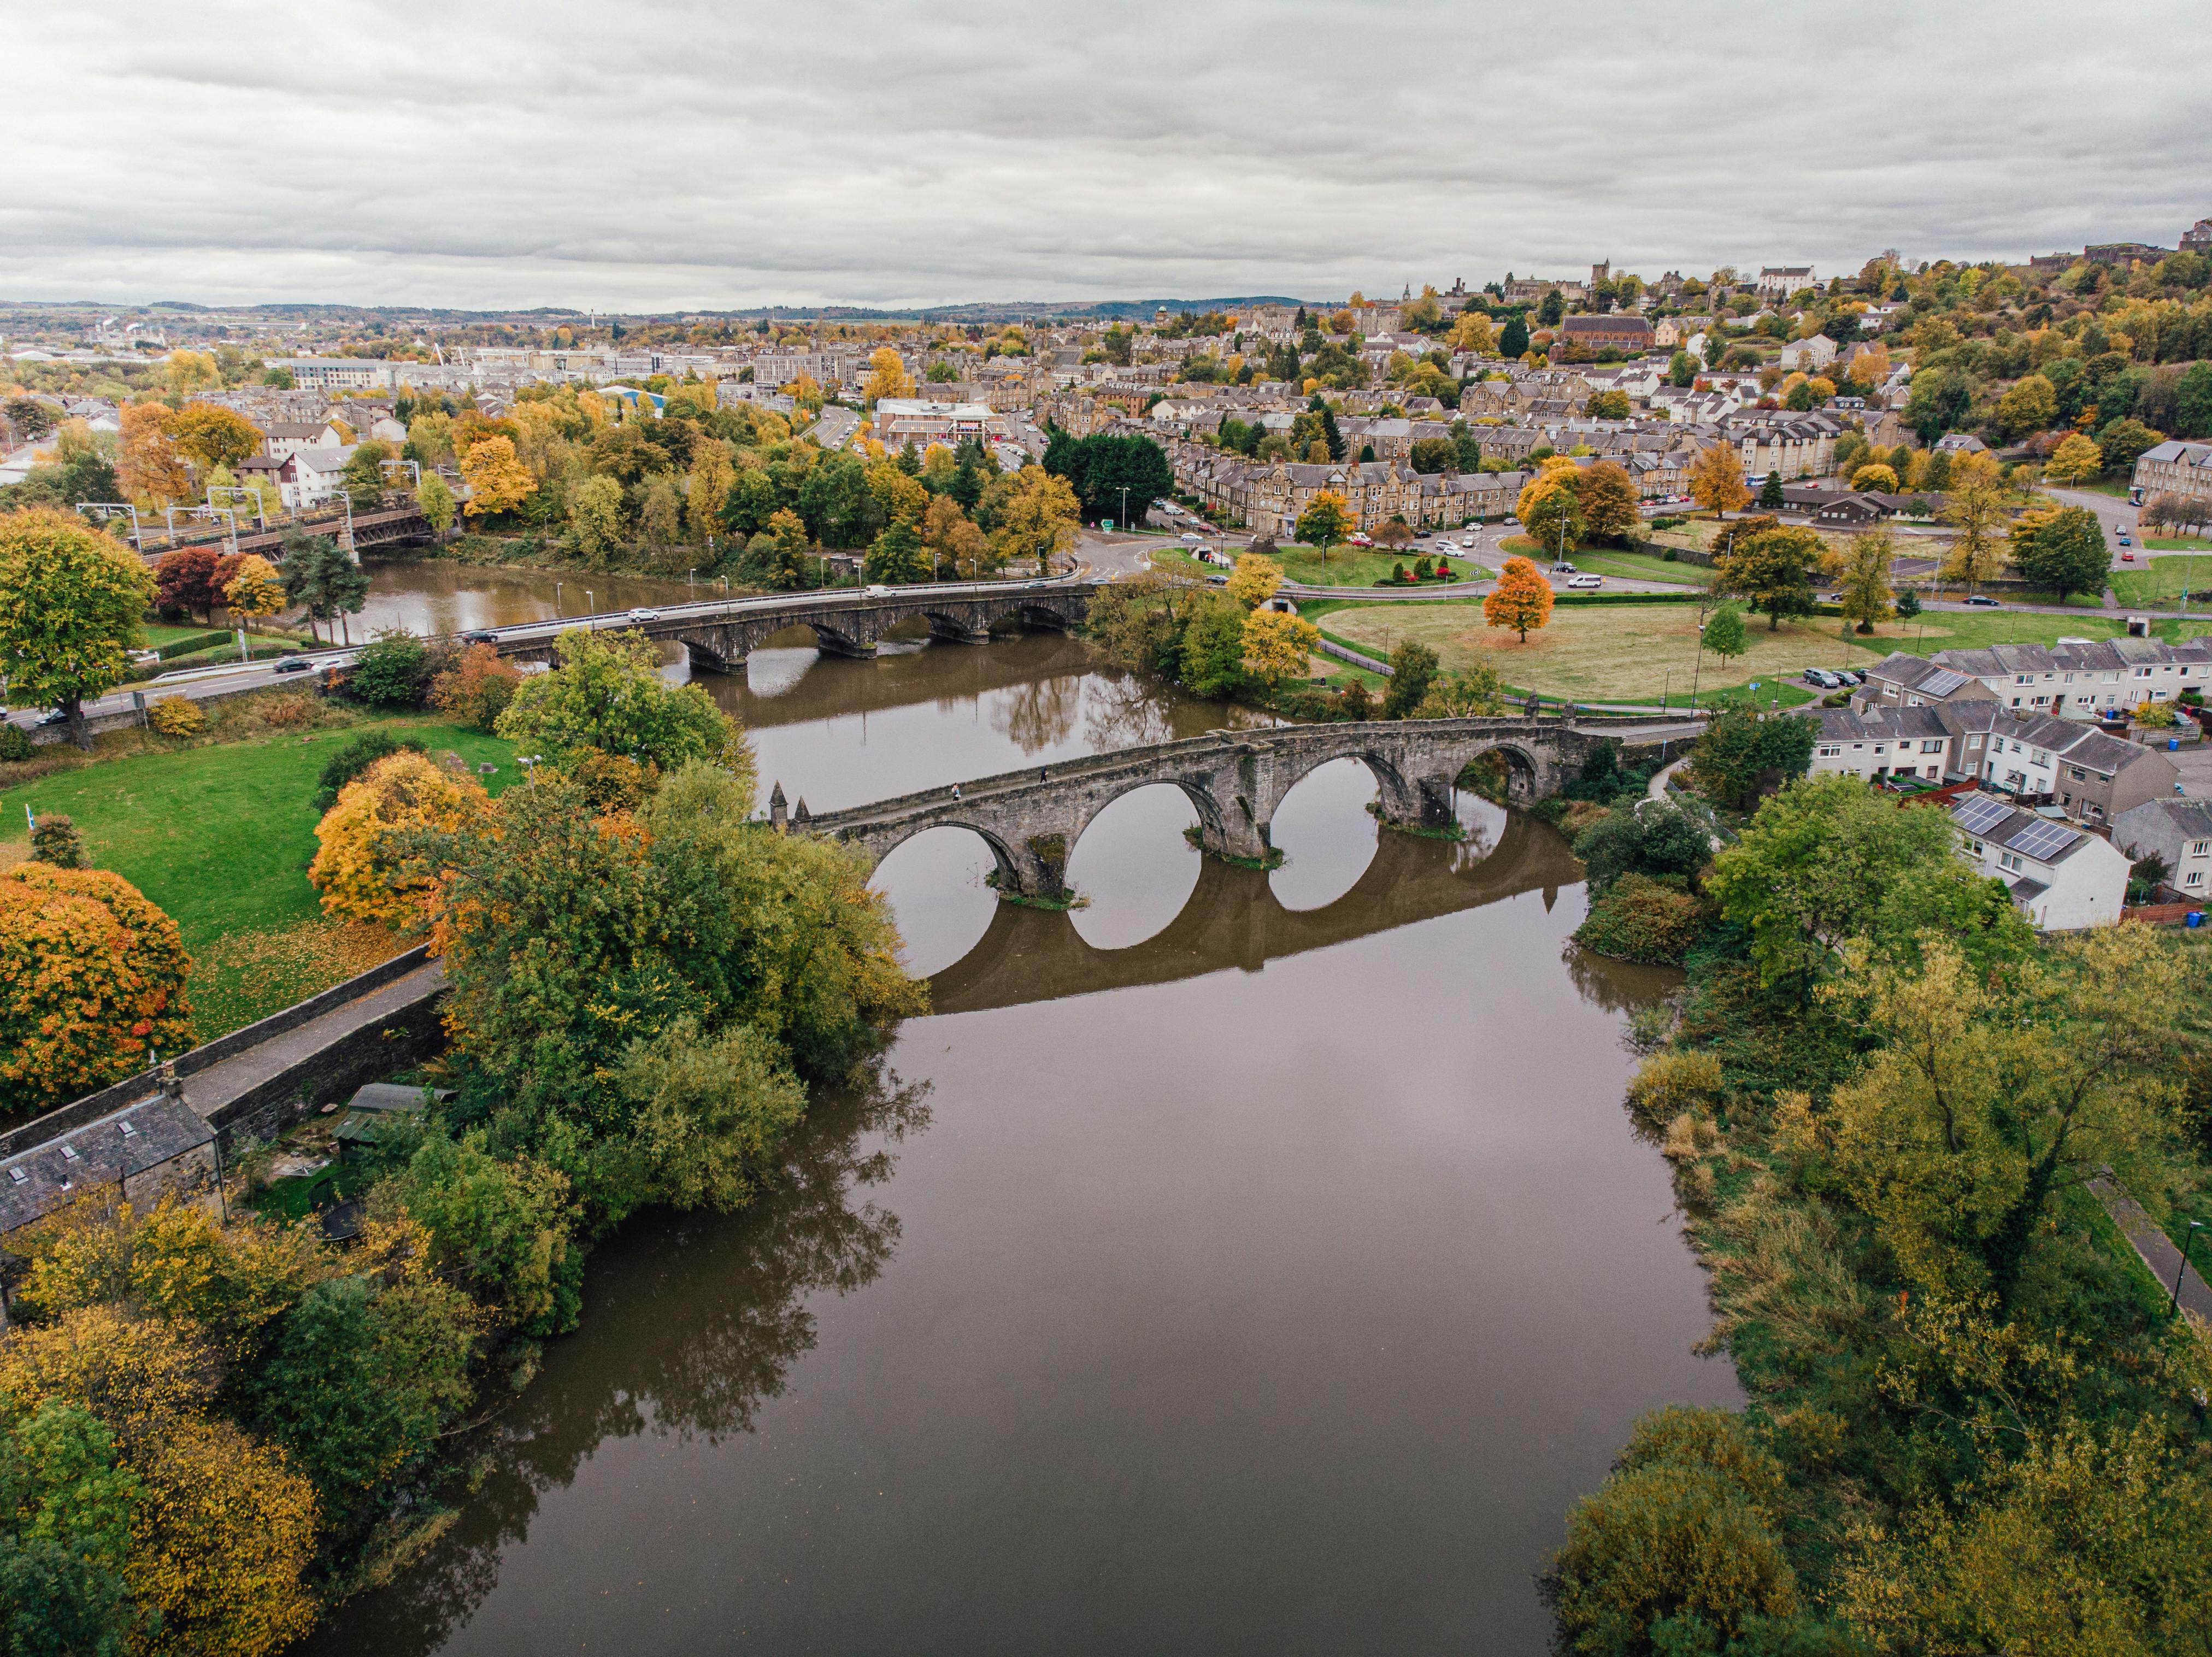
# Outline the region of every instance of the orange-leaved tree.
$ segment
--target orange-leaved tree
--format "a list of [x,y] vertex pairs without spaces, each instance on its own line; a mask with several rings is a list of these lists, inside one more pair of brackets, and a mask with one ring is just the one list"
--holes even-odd
[[482,823],[489,813],[489,795],[472,775],[448,768],[419,752],[404,750],[385,757],[340,792],[337,802],[316,827],[320,847],[308,870],[311,881],[322,893],[323,908],[330,913],[396,926],[419,911],[436,887],[437,874],[410,856],[404,843],[410,834],[428,828],[453,833]]
[[1744,478],[1741,460],[1735,448],[1724,443],[1714,443],[1701,450],[1691,466],[1688,478],[1690,492],[1698,504],[1717,515],[1742,508],[1752,496]]
[[501,656],[495,646],[480,643],[468,646],[454,667],[434,675],[428,690],[428,702],[438,710],[455,715],[476,729],[489,733],[512,700],[523,676],[515,666]]
[[149,402],[130,405],[121,411],[118,463],[118,478],[125,497],[131,500],[165,506],[189,496],[191,486],[185,461],[169,433],[176,416],[162,404]]
[[1531,629],[1540,629],[1548,623],[1553,603],[1553,590],[1530,559],[1517,556],[1506,560],[1492,591],[1484,600],[1484,614],[1488,625],[1516,629],[1523,643]]
[[151,1049],[175,1054],[191,1047],[193,1030],[185,984],[191,964],[174,923],[129,882],[109,870],[64,868],[26,862],[0,872],[0,1112],[21,1115],[52,1107],[143,1069]]

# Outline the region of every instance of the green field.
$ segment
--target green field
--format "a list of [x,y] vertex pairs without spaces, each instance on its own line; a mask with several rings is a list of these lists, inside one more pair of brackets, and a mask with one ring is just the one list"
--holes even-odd
[[[1274,555],[1289,581],[1307,585],[1365,588],[1390,576],[1395,565],[1401,564],[1409,570],[1424,552],[1433,558],[1439,554],[1433,543],[1395,551],[1370,551],[1346,545],[1329,549],[1329,557],[1324,562],[1318,549],[1300,545],[1284,546]],[[1222,573],[1218,566],[1200,564],[1182,545],[1161,547],[1149,554],[1156,569],[1193,574]],[[1449,559],[1457,579],[1484,580],[1492,572],[1454,550]]]
[[175,920],[195,962],[191,987],[201,1039],[208,1039],[319,990],[401,947],[387,935],[326,921],[305,871],[317,848],[313,796],[322,765],[359,731],[379,727],[415,734],[434,753],[451,748],[472,765],[489,761],[501,769],[483,781],[495,793],[515,777],[512,745],[466,728],[416,717],[373,720],[349,728],[137,755],[96,763],[0,789],[0,819],[10,838],[0,840],[0,866],[19,861],[29,851],[24,811],[70,815],[83,836],[93,863],[123,874]]
[[1579,570],[1611,576],[1674,583],[1686,586],[1710,587],[1717,578],[1711,568],[1684,561],[1670,562],[1652,555],[1620,551],[1604,548],[1586,548],[1574,552],[1570,558]]
[[2146,560],[2141,567],[2116,569],[2108,578],[2112,593],[2123,606],[2168,607],[2178,605],[2184,590],[2201,592],[2212,586],[2212,545],[2208,545],[2204,557],[2168,555]]
[[[1845,633],[1840,618],[1822,616],[1769,630],[1764,618],[1746,616],[1750,649],[1726,664],[1698,649],[1698,606],[1684,604],[1557,606],[1548,627],[1531,634],[1525,645],[1510,631],[1486,626],[1478,599],[1385,606],[1308,605],[1303,612],[1333,638],[1379,656],[1409,638],[1436,649],[1447,668],[1486,661],[1515,689],[1582,702],[1658,702],[1663,689],[1679,704],[1695,675],[1701,700],[1714,689],[1760,683],[1765,687],[1810,667],[1863,668],[1892,652],[1926,655],[1952,648],[1982,648],[2000,643],[2051,643],[2061,637],[2110,637],[2125,631],[2118,617],[1997,612],[1982,613],[1932,612],[1911,622],[1892,621],[1870,637]],[[2212,632],[2212,616],[2202,623],[2160,623],[2159,636],[2174,638]],[[1808,699],[1804,692],[1784,688],[1784,706]]]
[[2212,551],[2212,540],[2201,537],[2184,537],[2180,538],[2154,538],[2145,540],[2144,545],[2147,549],[2158,551]]

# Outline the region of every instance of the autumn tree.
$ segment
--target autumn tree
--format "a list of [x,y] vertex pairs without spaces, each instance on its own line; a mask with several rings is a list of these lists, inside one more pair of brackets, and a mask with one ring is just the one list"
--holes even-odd
[[232,410],[205,403],[192,403],[174,414],[167,423],[167,436],[178,453],[205,472],[234,466],[259,451],[264,436],[251,422]]
[[1035,557],[1039,576],[1049,575],[1051,558],[1071,550],[1077,542],[1080,521],[1079,501],[1067,481],[1031,464],[1013,475],[1011,489],[998,510],[998,523],[994,537],[994,552],[1007,562]]
[[475,643],[463,650],[453,667],[437,673],[431,680],[428,699],[431,706],[488,734],[495,728],[499,716],[506,710],[524,676],[490,644]]
[[2045,476],[2051,481],[2065,485],[2094,481],[2103,472],[2104,456],[2097,443],[2081,433],[2073,433],[2061,442],[2046,463]]
[[1891,571],[1896,554],[1895,536],[1886,528],[1875,528],[1853,536],[1843,550],[1825,555],[1824,568],[1836,584],[1840,611],[1860,634],[1871,634],[1877,624],[1894,613],[1894,595]]
[[143,1068],[149,1049],[180,1053],[192,1045],[192,1026],[185,984],[190,965],[174,923],[118,874],[97,869],[65,869],[28,861],[0,871],[0,1109],[27,1115],[67,1101]]
[[1316,491],[1297,519],[1294,532],[1299,542],[1325,550],[1343,542],[1352,528],[1352,523],[1346,497],[1334,490]]
[[[966,575],[970,580],[981,576],[987,541],[981,529],[969,519],[959,501],[949,492],[938,495],[932,501],[921,521],[921,541],[929,552],[933,576]],[[933,448],[932,455],[947,453],[940,448]]]
[[1505,711],[1507,690],[1496,669],[1485,662],[1436,677],[1418,704],[1413,716],[1427,719],[1494,716]]
[[1285,612],[1261,608],[1254,610],[1244,620],[1243,634],[1243,655],[1247,671],[1272,691],[1287,679],[1306,677],[1312,655],[1321,643],[1320,630],[1311,622]]
[[608,569],[628,539],[628,525],[622,484],[613,477],[601,473],[583,478],[568,490],[567,506],[568,532],[579,555],[596,569]]
[[213,547],[198,546],[180,549],[165,555],[155,567],[156,590],[155,603],[163,612],[178,610],[198,613],[203,623],[210,620],[213,606],[220,600],[221,591],[214,578],[222,557]]
[[1636,488],[1624,467],[1610,460],[1598,460],[1579,472],[1578,495],[1587,533],[1617,539],[1626,537],[1640,521],[1638,497]]
[[1272,598],[1283,582],[1283,570],[1277,561],[1256,551],[1240,553],[1225,588],[1231,596],[1248,608],[1257,608]]
[[225,606],[234,617],[249,622],[279,613],[285,606],[287,597],[283,583],[275,567],[258,554],[246,554],[222,588]]
[[159,403],[142,403],[127,405],[121,412],[118,464],[118,480],[128,499],[165,506],[190,497],[191,485],[185,461],[169,436],[173,413]]
[[1777,527],[1736,538],[1715,565],[1718,582],[1725,590],[1744,596],[1754,611],[1767,613],[1771,631],[1784,617],[1811,614],[1813,605],[1810,573],[1825,557],[1826,546],[1816,532],[1802,527]]
[[913,516],[904,515],[895,518],[874,540],[866,557],[866,579],[873,583],[908,584],[924,580],[929,573],[929,560]]
[[173,394],[188,397],[196,392],[220,390],[222,381],[219,367],[213,356],[188,348],[172,350],[163,360],[161,379],[166,390]]
[[905,399],[915,396],[915,387],[912,377],[906,372],[899,351],[887,344],[872,352],[870,358],[870,373],[862,387],[862,396],[872,407],[884,398]]
[[1887,464],[1875,462],[1862,466],[1853,473],[1850,481],[1852,488],[1856,490],[1893,495],[1899,491],[1899,480],[1894,469]]
[[2006,437],[2015,440],[2045,430],[2057,422],[2059,412],[2056,393],[2051,381],[2041,374],[2029,374],[2020,380],[1997,402],[1996,417]]
[[1390,673],[1385,687],[1381,710],[1385,719],[1400,719],[1411,716],[1427,698],[1439,673],[1440,661],[1435,649],[1415,640],[1401,642],[1392,652],[1389,661]]
[[1550,619],[1554,597],[1551,585],[1528,558],[1517,556],[1506,560],[1492,592],[1484,600],[1484,614],[1487,625],[1515,629],[1524,643],[1531,629],[1542,629]]
[[1959,455],[1953,464],[1948,492],[1940,516],[1955,533],[1942,572],[1945,580],[1966,582],[1972,588],[1997,573],[2004,549],[2003,529],[2007,514],[2006,492],[1996,460],[1984,452]]
[[502,435],[484,438],[469,446],[459,460],[459,468],[471,492],[465,510],[472,523],[518,508],[535,492],[536,480],[527,467],[519,460],[513,440]]
[[138,557],[71,514],[40,508],[0,515],[0,679],[14,705],[56,706],[64,713],[80,748],[91,747],[81,704],[119,684],[129,668],[130,652],[143,643],[142,618],[156,596],[156,582]]
[[1546,460],[1535,476],[1524,484],[1516,501],[1516,512],[1526,533],[1556,557],[1562,557],[1578,544],[1587,530],[1579,490],[1579,470],[1571,458],[1557,456]]
[[1714,443],[1700,450],[1688,473],[1689,491],[1698,504],[1719,517],[1730,511],[1739,510],[1751,500],[1738,451],[1725,443]]
[[685,486],[685,513],[693,536],[702,542],[720,527],[722,509],[736,477],[727,443],[710,440],[696,447]]
[[421,830],[460,831],[482,820],[489,809],[489,795],[473,775],[442,765],[424,754],[404,749],[380,760],[340,791],[337,802],[315,827],[319,850],[309,867],[308,878],[321,893],[325,912],[398,927],[422,911],[435,886],[435,870],[423,867],[408,846],[410,834]]

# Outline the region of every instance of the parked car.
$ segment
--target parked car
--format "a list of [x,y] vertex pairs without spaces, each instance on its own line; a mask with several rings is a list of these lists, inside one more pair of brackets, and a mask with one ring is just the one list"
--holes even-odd
[[1578,573],[1571,576],[1565,583],[1568,588],[1574,590],[1590,590],[1602,588],[1605,578],[1594,573]]
[[1579,573],[1576,566],[1570,562],[1562,560],[1551,565],[1550,573],[1556,575],[1574,575]]
[[1227,576],[1219,574],[1209,575],[1206,579],[1206,584],[1212,587],[1225,587],[1229,579]]
[[1472,551],[1476,547],[1476,538],[1471,534],[1462,538],[1458,544],[1462,550]]
[[1370,549],[1373,545],[1371,538],[1363,533],[1356,533],[1348,538],[1347,545]]
[[298,655],[288,655],[278,660],[274,665],[272,671],[279,674],[288,674],[309,671],[314,665],[309,658]]
[[635,622],[653,622],[661,618],[658,610],[638,606],[627,612],[626,619]]
[[1507,515],[1502,521],[1503,526],[1510,527],[1517,526],[1518,522],[1517,516],[1511,515]]
[[1835,671],[1835,676],[1845,685],[1852,686],[1863,685],[1866,682],[1868,675],[1864,670],[1844,669]]
[[1841,687],[1843,683],[1838,675],[1824,669],[1815,667],[1806,669],[1801,676],[1808,684],[1822,690],[1834,690]]
[[2132,545],[2129,530],[2124,527],[2118,530],[2118,542],[2123,548]]
[[2131,564],[2136,562],[2136,555],[2131,549],[2121,551],[2120,559],[2123,563]]
[[1969,607],[2000,607],[2000,601],[1990,596],[1983,594],[1973,594],[1964,601]]
[[496,631],[487,629],[478,629],[465,631],[461,636],[465,643],[489,644],[496,643],[498,637]]

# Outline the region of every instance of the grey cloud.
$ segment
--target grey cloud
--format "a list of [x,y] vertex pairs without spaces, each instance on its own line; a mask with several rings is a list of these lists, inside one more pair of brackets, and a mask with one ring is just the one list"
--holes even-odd
[[1785,256],[1849,266],[1887,244],[1924,257],[2014,256],[2093,238],[2170,239],[2212,205],[2209,98],[2191,54],[2139,49],[2193,32],[2194,9],[2167,3],[2104,7],[2093,28],[2057,5],[1871,5],[1847,15],[1684,0],[1673,7],[1190,3],[1037,10],[981,0],[959,7],[444,3],[369,0],[325,13],[88,0],[15,22],[17,130],[53,136],[0,180],[0,290],[20,296],[259,298],[647,307],[1284,291],[1316,295],[1577,265],[1601,257],[1648,272]]

